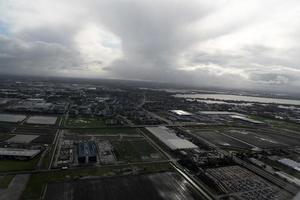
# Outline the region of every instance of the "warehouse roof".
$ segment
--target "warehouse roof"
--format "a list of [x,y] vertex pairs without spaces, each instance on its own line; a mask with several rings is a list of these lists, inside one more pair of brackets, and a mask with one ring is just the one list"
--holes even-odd
[[235,112],[221,111],[200,111],[197,113],[207,115],[236,115],[243,116],[245,115]]
[[81,142],[83,143],[79,143],[78,148],[78,155],[79,157],[90,156],[96,156],[97,152],[97,148],[95,143],[93,142]]
[[300,171],[300,163],[293,160],[287,158],[283,158],[283,159],[278,160],[279,162],[292,168],[298,171]]
[[189,116],[193,114],[186,111],[182,110],[171,110],[169,111],[177,115],[184,116]]
[[249,122],[257,124],[263,124],[263,122],[257,120],[251,119],[250,118],[238,115],[233,115],[231,116],[233,119],[237,119]]
[[152,133],[154,135],[161,141],[171,149],[173,150],[180,149],[185,149],[198,148],[196,145],[189,141],[188,140],[179,138],[178,136],[169,129],[166,127],[161,126],[159,127],[146,127],[146,129]]
[[23,149],[7,148],[0,148],[0,156],[20,156],[29,157],[33,157],[40,153],[40,150],[35,150]]

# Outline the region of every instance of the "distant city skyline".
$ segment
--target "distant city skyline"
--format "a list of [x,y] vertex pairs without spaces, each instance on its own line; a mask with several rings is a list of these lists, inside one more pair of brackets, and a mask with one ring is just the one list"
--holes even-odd
[[94,0],[82,1],[78,0],[34,1],[0,0],[0,74],[48,76],[58,77],[103,78],[156,81],[187,84],[202,87],[222,87],[248,89],[263,89],[273,91],[288,91],[296,93],[300,87],[300,2],[296,0],[246,0],[242,1],[234,0],[198,0],[179,1],[175,0],[120,0],[100,1]]

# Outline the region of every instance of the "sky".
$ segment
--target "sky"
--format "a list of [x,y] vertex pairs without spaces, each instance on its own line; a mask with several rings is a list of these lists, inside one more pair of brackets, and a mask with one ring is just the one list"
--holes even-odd
[[299,93],[300,89],[300,0],[294,0],[158,0],[16,0],[0,0],[0,74],[59,76],[89,78],[109,78],[181,83],[202,87],[216,87],[289,91]]

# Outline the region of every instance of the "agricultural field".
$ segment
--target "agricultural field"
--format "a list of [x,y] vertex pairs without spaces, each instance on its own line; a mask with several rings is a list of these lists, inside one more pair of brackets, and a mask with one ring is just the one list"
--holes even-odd
[[127,136],[125,135],[131,136],[135,135],[139,136],[140,134],[136,128],[127,128],[123,127],[125,128],[110,128],[92,129],[72,129],[67,132],[83,135],[94,135],[113,136],[120,135]]
[[147,141],[144,139],[140,139],[136,140],[112,140],[111,142],[114,148],[114,152],[118,160],[123,161],[131,162],[148,161],[158,160],[162,159],[162,155]]
[[10,123],[0,122],[0,134],[3,133],[7,133],[11,131],[15,128],[15,124]]
[[31,170],[35,169],[36,166],[39,160],[39,156],[37,156],[37,157],[33,159],[28,161],[10,160],[0,160],[0,172],[14,171]]
[[103,119],[98,117],[91,118],[83,117],[73,117],[68,119],[66,125],[68,127],[72,127],[89,128],[100,127],[105,126],[105,123]]
[[[182,177],[175,173],[166,172],[164,173],[160,173],[144,175],[128,176],[110,178],[106,178],[90,180],[81,180],[70,182],[53,183],[48,185],[46,193],[46,200],[54,200],[58,199],[63,200],[68,199],[72,200],[89,199],[118,199],[127,200],[154,199],[158,200],[173,199],[185,199],[187,200],[200,199],[190,184],[185,181]],[[71,194],[66,197],[66,193]]]
[[222,133],[222,132],[214,130],[204,130],[193,128],[191,128],[187,130],[191,131],[189,132],[204,139],[220,147],[225,148],[229,148],[227,149],[234,148],[249,150],[253,148],[253,147],[247,144],[229,137],[223,134]]
[[268,132],[260,130],[259,131],[245,130],[240,130],[230,129],[226,131],[225,130],[224,134],[245,142],[254,146],[261,148],[271,148],[284,147],[296,145],[300,145],[300,140],[293,140],[293,139],[286,136],[285,137],[278,135],[274,131],[272,132],[270,131]]
[[256,130],[249,128],[245,129],[241,128],[231,128],[227,128],[217,129],[210,129],[192,128],[186,129],[191,133],[204,139],[214,144],[223,148],[236,148],[248,150],[255,148],[263,148],[261,149],[270,148],[277,148],[291,146],[300,146],[300,135],[294,134],[287,131],[281,131],[277,129],[263,129]]
[[0,142],[6,141],[7,140],[13,137],[15,135],[13,135],[6,133],[0,133]]
[[23,121],[26,117],[26,115],[22,115],[8,114],[0,114],[0,122],[8,122],[17,123]]
[[[26,200],[36,200],[40,199],[40,196],[45,186],[55,182],[59,182],[79,180],[80,178],[89,177],[104,177],[120,175],[134,173],[137,169],[141,173],[153,173],[158,172],[173,171],[173,169],[167,161],[163,163],[147,164],[139,164],[124,166],[97,167],[94,167],[82,169],[71,169],[67,171],[61,171],[42,173],[32,174],[27,185],[25,190],[22,195],[21,199]],[[47,197],[48,199],[51,197]]]
[[[51,144],[53,141],[54,140],[57,129],[44,127],[25,126],[21,126],[15,130],[14,133],[15,134],[20,138],[22,137],[25,138],[36,136],[29,142],[32,144]],[[10,140],[14,141],[14,137]]]
[[0,176],[0,190],[3,189],[7,188],[14,177],[14,175],[6,175],[4,176]]
[[57,121],[57,117],[49,116],[31,116],[30,118],[29,116],[29,120],[28,118],[26,122],[28,124],[33,124],[48,125],[55,125],[56,121]]

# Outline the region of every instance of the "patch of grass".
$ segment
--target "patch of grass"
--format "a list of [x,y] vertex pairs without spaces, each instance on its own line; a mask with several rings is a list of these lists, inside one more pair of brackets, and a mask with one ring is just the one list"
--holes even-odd
[[158,154],[160,155],[158,151],[153,147],[145,140],[114,140],[116,141],[111,141],[113,146],[114,146],[115,153],[118,158],[118,160],[130,162],[144,161],[142,160],[146,159],[151,159],[151,154]]
[[128,135],[140,135],[140,133],[136,130],[138,129],[132,128],[127,128],[123,127],[125,128],[111,128],[87,129],[73,129],[69,132],[72,132],[80,134],[89,134],[106,135]]
[[13,129],[14,129],[16,125],[17,124],[13,123],[0,122],[0,131],[5,133],[9,132]]
[[279,161],[275,161],[268,159],[263,159],[263,163],[264,162],[269,165],[289,174],[299,179],[300,179],[300,175],[298,171],[291,168],[283,164],[278,162]]
[[112,144],[114,148],[114,150],[118,160],[132,162],[136,161],[140,161],[141,160],[140,155],[133,146],[130,141],[126,140],[120,140],[122,141],[115,140],[117,141],[112,141]]
[[52,145],[51,144],[48,148],[47,152],[43,159],[42,164],[42,168],[44,169],[48,169],[48,168],[50,164],[50,162],[54,149]]
[[0,178],[0,188],[3,189],[7,188],[14,177],[14,175],[5,175],[4,177]]
[[39,156],[31,160],[26,161],[10,160],[0,160],[0,172],[15,171],[27,170],[31,170],[35,169],[36,166],[38,162],[39,158]]
[[[107,167],[99,167],[80,169],[75,169],[64,171],[49,172],[36,174],[31,175],[26,188],[22,195],[21,199],[26,200],[32,200],[39,199],[43,189],[47,183],[52,182],[62,181],[75,180],[81,177],[92,176],[106,176],[113,172],[122,172],[122,170],[134,167],[138,167],[141,170],[140,173],[150,173],[166,171],[172,171],[173,169],[171,165],[167,162],[162,163],[158,163],[152,164],[153,163],[145,164],[141,164],[121,166]],[[123,174],[118,174],[121,175]]]
[[96,117],[92,118],[84,117],[75,117],[73,118],[69,118],[66,124],[67,127],[73,127],[88,128],[101,127],[106,126],[104,120],[102,118]]
[[4,141],[9,139],[14,136],[15,135],[13,135],[6,133],[0,133],[0,141]]
[[134,140],[130,141],[130,142],[134,148],[139,154],[141,158],[146,157],[151,158],[151,155],[155,154],[159,154],[160,155],[159,157],[161,158],[161,155],[148,141],[144,140]]
[[295,123],[285,121],[285,120],[276,119],[272,119],[259,116],[251,116],[252,119],[254,119],[262,121],[266,123],[268,123],[277,128],[284,128],[289,129],[295,131],[299,131],[300,129],[300,125]]

